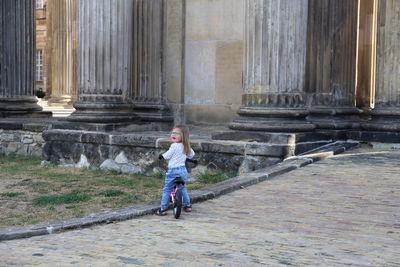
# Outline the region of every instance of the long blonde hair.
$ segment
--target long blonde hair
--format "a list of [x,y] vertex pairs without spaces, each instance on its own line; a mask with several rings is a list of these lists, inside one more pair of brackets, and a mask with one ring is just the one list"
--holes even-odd
[[175,129],[180,129],[182,133],[182,143],[184,147],[184,152],[187,156],[188,155],[191,153],[191,148],[189,138],[189,128],[185,125],[176,125],[172,128]]

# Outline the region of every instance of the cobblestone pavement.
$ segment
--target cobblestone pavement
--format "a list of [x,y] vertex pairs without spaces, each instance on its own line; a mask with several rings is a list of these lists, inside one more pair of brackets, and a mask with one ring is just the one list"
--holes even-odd
[[167,217],[147,216],[132,220],[45,236],[0,242],[0,266],[162,266],[346,266],[400,266],[400,151],[384,151],[357,149],[307,166],[258,184],[194,206],[194,212],[183,214],[182,219],[174,220],[171,213]]

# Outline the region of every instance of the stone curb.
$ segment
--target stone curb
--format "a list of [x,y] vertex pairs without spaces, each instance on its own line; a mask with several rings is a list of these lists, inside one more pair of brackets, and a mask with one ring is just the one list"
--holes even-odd
[[[341,153],[352,147],[357,146],[359,142],[337,142],[318,148],[308,153],[286,159],[284,161],[273,166],[257,170],[249,173],[243,174],[231,179],[204,188],[199,190],[194,190],[190,192],[192,203],[196,203],[214,198],[227,193],[250,186],[302,167],[336,154]],[[10,240],[62,232],[67,230],[78,229],[100,224],[109,223],[136,218],[140,216],[152,214],[159,208],[159,201],[152,202],[114,210],[91,214],[86,216],[32,225],[25,227],[16,227],[0,229],[0,241]]]

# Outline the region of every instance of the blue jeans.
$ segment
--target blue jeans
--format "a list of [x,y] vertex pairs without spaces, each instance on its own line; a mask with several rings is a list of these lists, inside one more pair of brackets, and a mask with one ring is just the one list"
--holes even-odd
[[[186,181],[188,179],[189,175],[185,166],[179,166],[181,167],[171,168],[166,172],[164,189],[163,190],[161,204],[161,209],[163,210],[167,210],[170,202],[170,195],[174,187],[174,181],[176,177],[180,177],[184,180]],[[183,201],[183,205],[185,206],[189,206],[190,204],[190,199],[185,186],[182,187]]]

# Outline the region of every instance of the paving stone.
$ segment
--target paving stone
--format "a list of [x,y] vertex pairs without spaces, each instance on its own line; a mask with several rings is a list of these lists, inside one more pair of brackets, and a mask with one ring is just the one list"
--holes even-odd
[[[94,226],[89,228],[30,238],[0,242],[0,266],[197,266],[400,266],[400,181],[399,177],[400,151],[383,151],[364,149],[357,149],[319,161],[283,174],[255,185],[194,205],[192,213],[183,213],[180,219],[174,219],[171,211],[165,218],[151,215],[121,222]],[[199,197],[205,192],[196,191]],[[293,162],[297,167],[302,162]],[[257,172],[248,176],[257,177]]]

